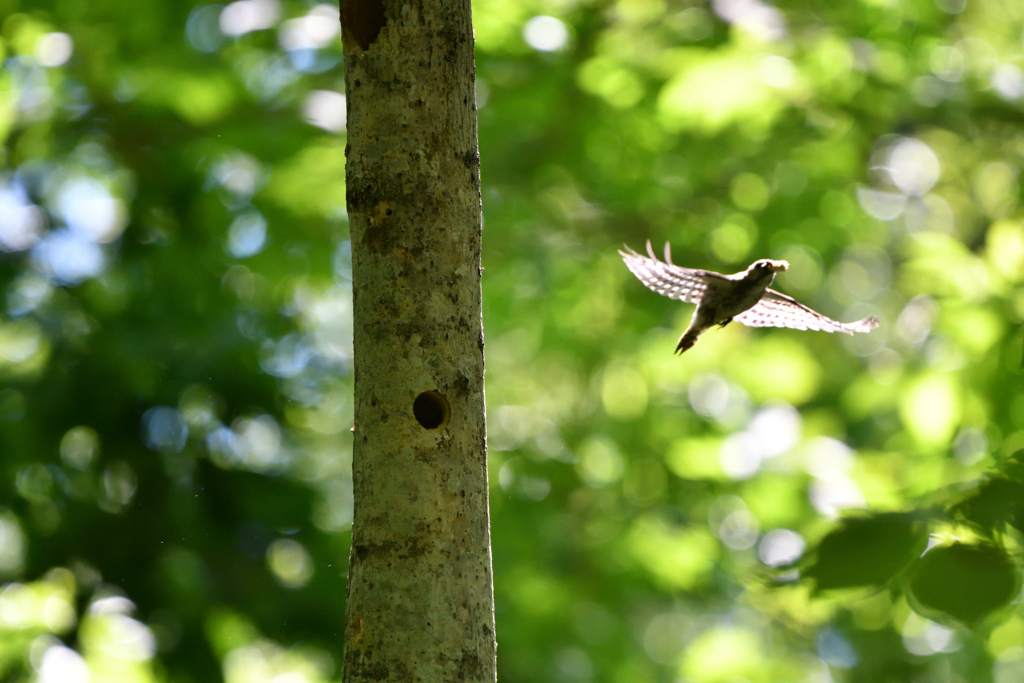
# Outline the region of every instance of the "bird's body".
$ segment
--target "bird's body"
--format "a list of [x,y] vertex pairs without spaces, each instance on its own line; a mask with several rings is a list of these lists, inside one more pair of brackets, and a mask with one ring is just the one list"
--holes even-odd
[[672,262],[668,243],[665,248],[665,262],[658,261],[648,240],[647,247],[649,258],[629,249],[620,252],[627,266],[645,286],[660,294],[698,305],[688,327],[679,341],[675,352],[680,353],[690,349],[704,331],[715,325],[725,326],[734,319],[746,325],[756,327],[772,326],[846,333],[867,332],[878,326],[874,316],[852,323],[840,323],[814,311],[786,295],[769,288],[777,272],[787,270],[787,261],[764,259],[756,261],[744,271],[729,276],[711,271],[677,267]]

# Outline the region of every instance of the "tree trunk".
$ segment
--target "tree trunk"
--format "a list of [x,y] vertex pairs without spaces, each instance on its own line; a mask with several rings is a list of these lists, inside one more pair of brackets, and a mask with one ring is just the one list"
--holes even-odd
[[492,681],[496,679],[483,383],[483,344],[480,278],[481,214],[472,26],[469,0],[341,0],[348,110],[347,195],[353,258],[355,349],[355,430],[353,461],[355,508],[347,601],[344,681]]

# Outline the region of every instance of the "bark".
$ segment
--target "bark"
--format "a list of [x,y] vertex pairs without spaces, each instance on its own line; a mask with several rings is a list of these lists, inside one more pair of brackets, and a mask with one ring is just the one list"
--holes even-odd
[[341,0],[348,108],[347,197],[353,256],[355,367],[355,432],[353,459],[355,507],[347,602],[344,682],[369,681],[495,681],[496,675],[484,407],[480,266],[481,214],[472,25],[468,0]]

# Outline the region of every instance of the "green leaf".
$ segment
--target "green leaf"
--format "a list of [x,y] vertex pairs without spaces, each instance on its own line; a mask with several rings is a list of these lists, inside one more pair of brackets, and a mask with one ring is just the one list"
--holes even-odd
[[839,527],[825,536],[818,545],[812,562],[803,572],[804,576],[815,581],[817,591],[884,584],[904,569],[923,548],[926,540],[926,527],[918,517],[900,513],[888,513],[867,517],[845,519]]
[[1024,484],[1007,478],[997,477],[983,482],[980,486],[951,508],[952,514],[989,532],[1003,529],[1009,524],[1020,530],[1024,530]]
[[1020,585],[1020,574],[1018,568],[1003,548],[993,545],[973,545],[962,543],[933,548],[915,563],[909,587],[918,611],[926,613],[938,612],[970,625],[974,624],[986,615],[1009,603],[1017,595]]

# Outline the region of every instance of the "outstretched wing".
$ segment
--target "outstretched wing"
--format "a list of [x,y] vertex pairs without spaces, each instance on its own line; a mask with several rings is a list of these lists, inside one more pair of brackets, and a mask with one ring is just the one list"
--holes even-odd
[[800,303],[791,297],[768,288],[761,300],[751,308],[734,317],[734,320],[751,327],[782,327],[801,330],[812,330],[828,332],[842,332],[847,334],[866,333],[878,326],[878,320],[873,316],[851,323],[842,323],[821,314]]
[[638,253],[627,247],[619,252],[630,271],[648,288],[664,296],[690,303],[699,303],[707,287],[707,279],[713,277],[723,278],[720,274],[708,271],[678,267],[672,264],[669,246],[666,242],[665,256],[666,262],[659,261],[654,254],[649,240],[647,246],[649,258]]

